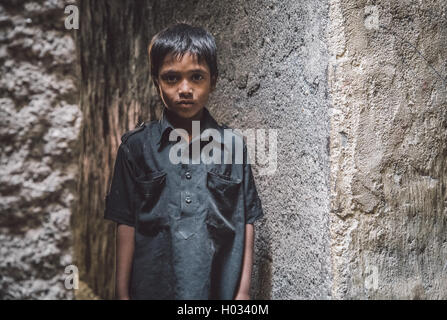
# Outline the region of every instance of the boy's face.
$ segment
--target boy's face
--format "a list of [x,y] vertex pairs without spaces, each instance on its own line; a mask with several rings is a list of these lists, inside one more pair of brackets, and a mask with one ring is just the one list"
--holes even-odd
[[207,102],[210,94],[214,89],[211,83],[211,73],[206,61],[198,62],[195,56],[187,52],[183,56],[180,61],[171,54],[168,54],[165,58],[159,71],[158,82],[161,97],[167,109],[173,112],[178,116],[185,119],[193,118],[200,113]]

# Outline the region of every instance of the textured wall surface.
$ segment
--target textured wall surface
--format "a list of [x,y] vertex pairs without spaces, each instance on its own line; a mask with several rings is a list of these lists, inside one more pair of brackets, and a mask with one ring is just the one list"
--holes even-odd
[[420,298],[431,299],[447,298],[447,152],[447,77],[447,3],[443,1],[344,1],[332,0],[330,7],[329,41],[331,53],[329,76],[332,102],[331,117],[331,239],[333,270],[333,297],[339,299],[416,299]]
[[75,46],[72,37],[64,28],[64,1],[1,1],[0,8],[0,183],[0,299],[71,299],[74,293],[64,288],[64,268],[72,262],[70,217],[75,196],[75,186],[77,171],[75,156],[81,119],[81,114],[77,104],[77,90],[74,76]]

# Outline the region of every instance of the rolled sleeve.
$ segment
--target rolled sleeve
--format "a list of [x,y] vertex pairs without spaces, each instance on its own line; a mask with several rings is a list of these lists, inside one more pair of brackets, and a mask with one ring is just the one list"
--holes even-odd
[[252,224],[263,216],[263,211],[261,201],[259,196],[257,190],[251,166],[248,162],[247,148],[244,144],[244,159],[245,159],[243,167],[244,172],[243,185],[245,200],[245,224]]
[[110,188],[110,192],[106,195],[105,202],[104,218],[122,224],[124,224],[135,227],[134,200],[133,196],[135,193],[135,188],[134,167],[130,152],[128,148],[125,144],[121,144],[118,149],[114,167],[114,171]]

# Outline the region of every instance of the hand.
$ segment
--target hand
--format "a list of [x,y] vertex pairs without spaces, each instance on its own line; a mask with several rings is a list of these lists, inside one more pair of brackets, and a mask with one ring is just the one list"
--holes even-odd
[[250,300],[250,295],[247,293],[239,292],[236,296],[234,300]]

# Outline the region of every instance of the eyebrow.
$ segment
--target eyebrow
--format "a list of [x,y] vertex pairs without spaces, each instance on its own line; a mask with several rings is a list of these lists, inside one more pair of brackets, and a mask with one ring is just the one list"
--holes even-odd
[[[168,69],[164,71],[160,74],[178,73],[179,73],[179,71],[172,69]],[[189,72],[193,73],[195,72],[202,73],[206,73],[208,72],[204,69],[192,69],[194,70],[190,70]]]
[[193,72],[201,72],[206,73],[207,71],[203,69],[194,69],[190,71]]

